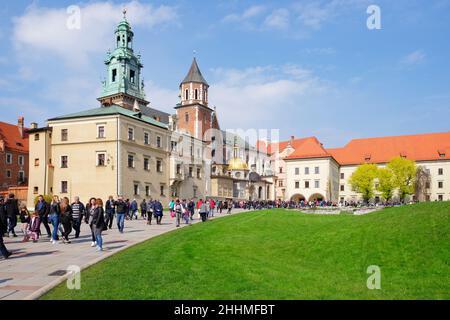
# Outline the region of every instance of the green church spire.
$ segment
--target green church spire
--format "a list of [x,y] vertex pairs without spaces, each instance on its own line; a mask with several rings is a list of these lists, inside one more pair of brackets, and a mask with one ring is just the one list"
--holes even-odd
[[150,103],[145,100],[144,86],[141,77],[141,71],[143,67],[141,62],[140,55],[135,55],[133,49],[133,42],[134,34],[129,23],[126,18],[126,9],[123,12],[123,18],[118,25],[115,31],[115,48],[112,52],[108,51],[105,63],[107,70],[107,77],[103,82],[102,95],[97,99],[105,106],[117,104],[129,109],[133,108],[135,99],[139,104],[146,105]]

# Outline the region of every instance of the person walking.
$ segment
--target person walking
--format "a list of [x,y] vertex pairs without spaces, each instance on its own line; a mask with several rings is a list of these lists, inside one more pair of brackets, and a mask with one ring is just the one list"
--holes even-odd
[[115,212],[115,207],[114,203],[115,203],[113,196],[109,196],[109,199],[107,200],[105,205],[106,217],[105,223],[106,223],[109,229],[113,229],[112,228]]
[[188,204],[189,205],[187,205],[190,216],[190,220],[193,220],[193,218],[195,211],[195,203],[193,199],[191,199]]
[[146,220],[147,212],[147,204],[146,199],[143,199],[141,203],[140,204],[141,214],[141,218],[145,220]]
[[185,224],[190,224],[190,212],[188,208],[188,204],[186,200],[187,199],[183,199],[181,203],[182,211],[183,218],[185,222]]
[[75,239],[78,239],[80,235],[82,221],[85,214],[85,206],[80,201],[79,197],[77,195],[75,198],[74,196],[74,201],[71,206],[73,222],[72,221],[73,228],[75,231]]
[[[3,197],[0,197],[0,251],[4,258],[7,259],[12,255],[12,252],[8,250],[4,244],[3,237],[7,230],[6,217],[6,210],[4,206],[4,201]],[[1,217],[4,216],[4,218]]]
[[158,225],[161,225],[163,214],[163,207],[160,201],[159,200],[155,200],[153,208],[154,210],[154,216]]
[[136,199],[133,199],[131,203],[130,204],[130,220],[134,220],[133,219],[134,216],[137,221],[138,219],[138,204]]
[[117,225],[120,233],[123,233],[124,231],[124,226],[125,216],[127,212],[127,205],[123,199],[123,197],[119,197],[115,204],[117,216]]
[[50,205],[49,217],[53,228],[52,232],[52,236],[51,240],[52,244],[57,244],[58,239],[59,241],[58,234],[58,229],[60,221],[60,212],[59,197],[55,195],[54,197],[53,195],[52,201]]
[[208,211],[207,208],[206,202],[202,202],[199,209],[199,213],[201,217],[202,222],[206,222],[207,218]]
[[216,204],[214,200],[212,199],[210,199],[209,202],[210,209],[209,214],[210,217],[214,217],[214,212]]
[[233,203],[232,200],[229,200],[227,204],[227,214],[231,214],[232,210]]
[[196,206],[197,212],[199,215],[200,217],[200,208],[203,203],[203,200],[201,199],[197,201]]
[[205,205],[206,209],[206,218],[209,219],[210,211],[210,201],[208,200],[209,201],[205,201],[203,204]]
[[49,220],[48,216],[49,216],[50,205],[45,201],[43,196],[39,194],[38,199],[38,200],[35,206],[35,212],[38,212],[39,217],[41,222],[44,226],[45,229],[47,233],[47,237],[50,238],[52,237],[51,232],[51,230],[49,224]]
[[147,214],[147,225],[151,225],[152,220],[154,211],[154,204],[152,199],[149,199],[146,206]]
[[72,231],[72,225],[73,221],[72,210],[67,197],[64,197],[61,202],[60,205],[60,218],[61,224],[63,228],[62,239],[63,237],[63,243],[71,244],[70,243],[69,236]]
[[14,229],[17,225],[17,217],[19,214],[19,210],[18,201],[15,197],[13,193],[9,194],[8,198],[5,203],[6,212],[8,223],[8,228],[7,233],[12,235],[13,237],[17,237],[17,236]]
[[181,204],[179,199],[178,199],[174,202],[173,207],[174,208],[170,210],[172,210],[175,212],[176,218],[176,226],[177,228],[180,227],[180,224],[182,217],[183,212]]
[[103,245],[102,232],[108,229],[107,228],[104,218],[104,215],[103,202],[99,197],[96,201],[93,214],[91,223],[91,227],[94,233],[96,239],[97,247],[97,251],[102,251],[103,249]]
[[31,218],[31,216],[25,204],[21,204],[20,207],[19,217],[21,224],[21,230],[24,236],[23,241],[24,242],[26,238],[27,234],[28,226],[30,222]]
[[91,227],[93,216],[95,210],[96,202],[96,198],[91,198],[86,206],[86,210],[85,223],[89,225],[91,232],[91,237],[92,241],[91,243],[91,247],[95,247],[97,245],[96,240],[96,236],[95,238],[94,232]]
[[2,236],[7,232],[7,218],[6,209],[3,196],[0,195],[0,222],[4,229],[1,229],[0,232]]

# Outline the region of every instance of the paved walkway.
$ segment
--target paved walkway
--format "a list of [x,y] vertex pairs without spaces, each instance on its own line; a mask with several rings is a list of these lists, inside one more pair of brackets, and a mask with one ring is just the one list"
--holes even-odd
[[[4,238],[6,247],[14,253],[7,261],[0,257],[0,299],[12,300],[35,299],[66,279],[67,275],[67,268],[72,265],[79,266],[82,270],[118,252],[138,243],[176,229],[175,220],[166,212],[161,225],[154,225],[148,226],[144,220],[125,221],[125,234],[120,234],[114,221],[113,229],[103,232],[104,246],[104,252],[97,252],[95,248],[91,248],[91,238],[90,231],[87,225],[83,224],[80,239],[71,239],[71,244],[61,244],[52,245],[46,236],[42,237],[38,243],[21,243],[22,237],[20,230],[20,223],[16,230],[19,238]],[[217,214],[214,219],[227,216],[227,213]],[[243,211],[234,209],[232,215]],[[192,223],[198,223],[199,221],[197,217]],[[42,231],[46,229],[41,226]]]

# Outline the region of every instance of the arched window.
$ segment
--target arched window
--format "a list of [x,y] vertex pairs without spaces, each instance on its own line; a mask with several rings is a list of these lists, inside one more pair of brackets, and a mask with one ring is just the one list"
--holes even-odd
[[187,88],[185,91],[185,100],[189,100],[189,92]]
[[189,113],[186,112],[185,115],[185,122],[189,122]]
[[198,89],[195,89],[194,93],[195,99],[196,100],[198,100]]

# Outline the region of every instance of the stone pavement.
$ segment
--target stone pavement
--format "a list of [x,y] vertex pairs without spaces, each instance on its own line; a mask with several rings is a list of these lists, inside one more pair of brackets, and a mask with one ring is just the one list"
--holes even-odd
[[[118,232],[115,219],[112,230],[103,232],[104,252],[97,252],[95,248],[91,247],[91,237],[89,227],[83,223],[80,239],[71,239],[71,244],[58,244],[52,245],[46,235],[41,238],[38,243],[21,243],[22,235],[19,224],[15,231],[19,237],[15,238],[4,238],[6,247],[14,253],[8,260],[0,258],[0,300],[12,300],[35,299],[63,281],[67,278],[67,268],[72,265],[79,266],[82,270],[118,252],[138,243],[176,229],[175,220],[171,218],[166,212],[161,224],[148,226],[144,220],[125,221],[125,230],[123,235]],[[214,219],[230,215],[223,213],[217,215]],[[242,210],[233,209],[232,214],[242,213]],[[195,217],[193,223],[199,223],[199,218]],[[46,230],[41,225],[41,231]],[[182,227],[187,227],[183,223]]]

